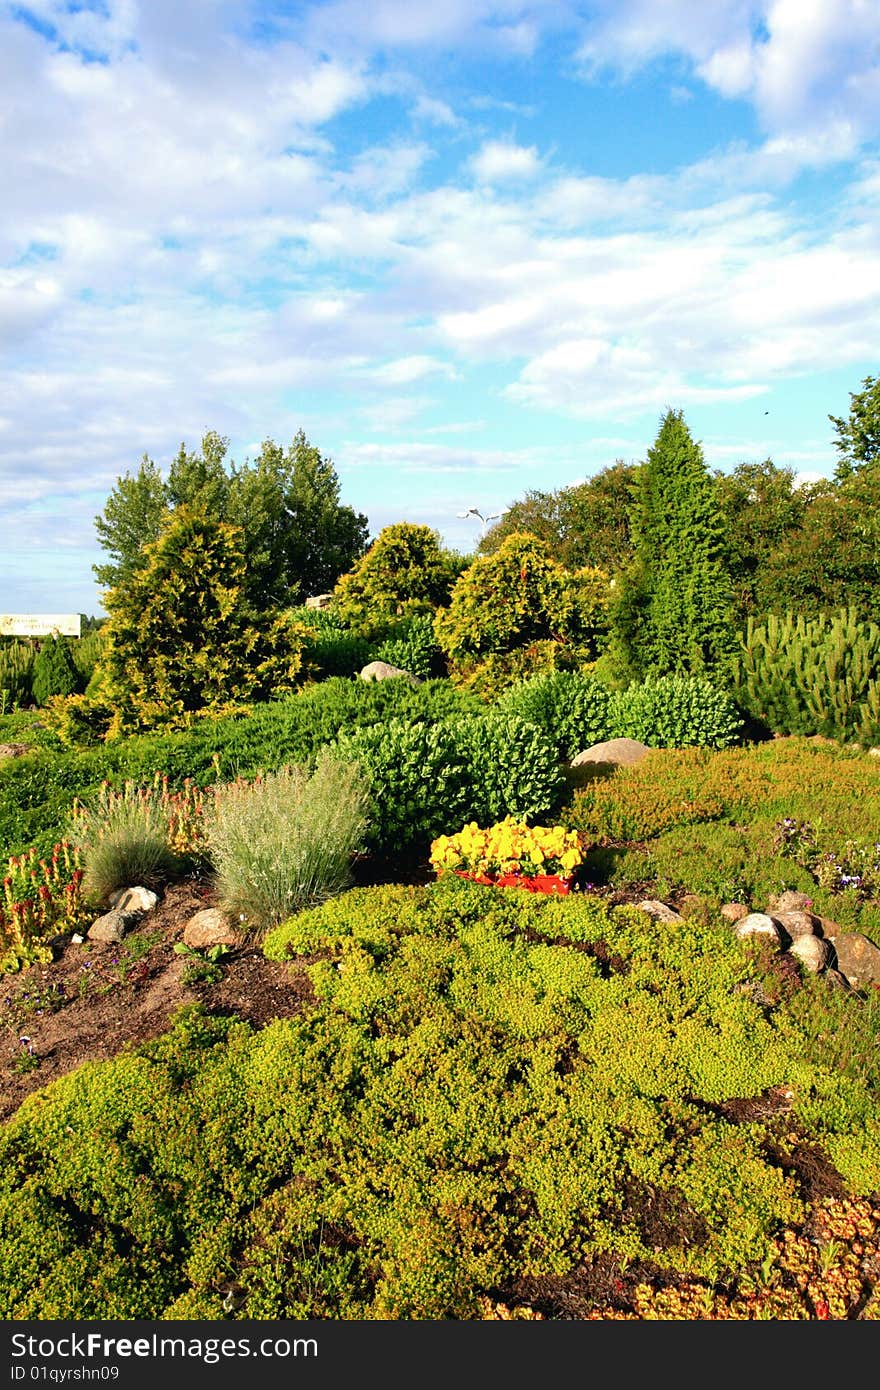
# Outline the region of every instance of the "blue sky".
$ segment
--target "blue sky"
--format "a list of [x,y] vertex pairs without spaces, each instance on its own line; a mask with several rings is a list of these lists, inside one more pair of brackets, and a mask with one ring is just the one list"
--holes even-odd
[[552,489],[586,478],[617,458],[644,458],[665,407],[681,408],[713,469],[770,457],[812,478],[834,471],[830,414],[844,415],[864,376],[880,372],[880,0],[325,0],[321,4],[222,0],[40,0],[0,3],[0,611],[98,613],[93,520],[119,475],[136,468],[144,452],[165,468],[182,440],[193,448],[208,428],[230,437],[233,458],[253,456],[266,436],[287,443],[299,428],[336,464],[345,501],[368,514],[373,532],[401,518],[433,525],[447,543],[468,551],[480,532],[460,511],[496,512],[531,488]]

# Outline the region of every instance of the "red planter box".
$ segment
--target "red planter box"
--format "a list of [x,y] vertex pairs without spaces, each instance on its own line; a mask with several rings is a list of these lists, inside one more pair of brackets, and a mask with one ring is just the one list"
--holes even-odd
[[575,876],[562,877],[557,875],[542,875],[528,876],[512,873],[492,877],[470,871],[456,871],[456,875],[487,886],[516,887],[532,892],[547,894],[569,894]]

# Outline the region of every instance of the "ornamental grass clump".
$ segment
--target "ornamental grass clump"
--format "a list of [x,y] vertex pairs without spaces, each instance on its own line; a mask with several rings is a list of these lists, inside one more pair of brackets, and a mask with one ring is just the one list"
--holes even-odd
[[541,875],[567,877],[583,862],[577,833],[558,825],[551,827],[530,827],[510,816],[489,828],[480,828],[473,820],[457,834],[450,836],[442,835],[432,842],[430,861],[438,875],[445,870],[493,878],[512,874],[527,877]]
[[368,824],[369,793],[366,779],[356,763],[344,762],[323,749],[312,773],[306,766],[297,766],[217,789],[214,801],[205,814],[205,841],[215,872],[220,904],[246,935],[257,935],[305,907],[317,905],[349,886],[353,856],[361,846]]
[[75,802],[71,822],[71,835],[84,861],[83,896],[89,902],[102,905],[116,889],[138,885],[153,889],[160,888],[179,873],[182,861],[172,842],[169,816],[156,787],[138,787],[129,780],[121,791],[115,791],[105,781],[91,803]]

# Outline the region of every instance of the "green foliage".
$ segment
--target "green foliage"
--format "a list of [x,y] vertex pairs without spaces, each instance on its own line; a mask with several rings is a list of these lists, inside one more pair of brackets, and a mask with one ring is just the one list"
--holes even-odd
[[76,748],[50,756],[49,750],[0,762],[0,855],[18,854],[34,843],[45,854],[61,836],[74,798],[96,794],[104,778],[119,789],[127,779],[139,784],[149,783],[157,772],[168,775],[171,788],[180,788],[189,776],[200,786],[306,761],[339,733],[395,717],[415,722],[432,722],[484,710],[481,702],[438,679],[415,687],[401,681],[367,682],[337,678],[323,681],[283,701],[265,703],[222,718],[202,718],[185,730],[157,734],[134,735],[97,747]]
[[864,389],[857,393],[850,393],[850,413],[847,419],[828,415],[838,437],[833,443],[840,456],[835,476],[838,481],[844,481],[860,468],[880,460],[880,379],[867,376],[862,383]]
[[339,737],[337,745],[341,756],[359,761],[370,779],[372,791],[371,826],[368,839],[371,848],[387,854],[414,850],[426,854],[429,843],[441,833],[458,828],[471,817],[486,824],[510,814],[522,819],[541,815],[555,803],[562,781],[554,751],[537,728],[512,715],[492,714],[443,720],[435,724],[414,724],[398,718]]
[[236,528],[181,505],[168,519],[158,540],[146,548],[143,563],[127,584],[110,591],[104,599],[109,615],[99,695],[115,709],[110,735],[158,726],[185,725],[195,717],[293,688],[300,668],[304,630],[282,614],[270,610],[259,614],[249,605],[244,588],[245,571],[241,534]]
[[492,824],[511,814],[518,820],[531,821],[555,807],[563,783],[555,748],[542,730],[513,713],[493,711],[481,716],[457,721],[452,725],[458,753],[464,756],[469,770],[472,797],[466,819],[475,819],[482,825]]
[[630,737],[656,748],[679,748],[691,746],[723,748],[736,741],[743,725],[735,704],[728,694],[703,677],[679,675],[648,678],[610,696],[607,714],[609,737]]
[[423,679],[444,675],[445,668],[443,655],[436,641],[432,615],[424,614],[396,625],[385,639],[375,650],[375,656],[365,658],[382,660]]
[[16,707],[30,704],[33,697],[32,688],[32,675],[36,654],[35,647],[29,641],[14,639],[0,639],[0,695],[3,699],[3,713],[8,716]]
[[288,617],[305,629],[303,653],[303,671],[317,680],[325,680],[329,677],[350,677],[356,675],[374,656],[373,645],[365,639],[354,634],[343,625],[333,611],[309,609],[302,606],[289,610]]
[[[230,1018],[186,1010],[169,1033],[115,1059],[70,1073],[25,1102],[0,1135],[0,1317],[12,1319],[471,1319],[527,1283],[549,1285],[603,1267],[641,1262],[671,1277],[724,1286],[773,1263],[785,1228],[801,1229],[813,1214],[811,1193],[795,1174],[816,1165],[816,1147],[834,1155],[857,1193],[877,1190],[876,1067],[864,1075],[841,1060],[868,1047],[866,1019],[849,1000],[835,1000],[839,1034],[812,1048],[822,1032],[817,995],[807,1010],[783,1000],[764,1008],[738,988],[755,969],[727,929],[693,920],[675,928],[584,894],[554,901],[452,881],[427,887],[355,890],[276,928],[264,942],[270,959],[305,957],[318,1000],[310,1015],[272,1022],[257,1032]],[[793,1112],[739,1123],[729,1103],[783,1091],[793,1091]]]
[[88,802],[77,803],[69,828],[70,838],[79,850],[84,866],[82,889],[85,898],[96,905],[105,905],[111,893],[118,889],[135,886],[161,888],[180,871],[180,860],[170,844],[168,822],[156,800],[129,783],[120,794],[107,794],[107,788]]
[[456,736],[457,722],[413,723],[401,718],[389,718],[384,722],[341,735],[333,746],[341,758],[358,762],[369,779],[371,791],[370,826],[367,841],[370,848],[387,854],[419,848],[425,850],[429,842],[443,831],[462,823],[470,807],[472,782],[464,753]]
[[584,749],[608,737],[608,717],[609,691],[589,674],[572,671],[546,671],[510,686],[495,703],[498,710],[516,715],[541,729],[546,738],[555,748],[559,757],[568,760]]
[[737,696],[744,709],[778,733],[813,734],[871,744],[880,742],[880,628],[874,622],[860,621],[854,608],[809,619],[801,615],[780,617],[771,614],[761,623],[750,620],[741,641],[741,653],[735,668]]
[[265,775],[250,783],[236,783],[219,790],[205,813],[204,837],[215,872],[219,903],[247,936],[259,934],[299,909],[324,901],[349,886],[352,856],[361,845],[367,824],[367,786],[356,764],[345,764],[323,749],[312,772],[301,766]]
[[129,583],[146,561],[145,547],[158,540],[169,513],[186,507],[239,527],[243,536],[245,594],[258,609],[283,607],[327,588],[364,552],[368,519],[339,502],[339,484],[334,468],[299,430],[287,450],[266,439],[254,464],[227,467],[229,440],[210,430],[204,435],[199,451],[188,451],[182,443],[164,482],[157,466],[146,455],[137,473],[119,479],[96,523],[99,542],[109,555],[108,563],[93,567],[100,583],[110,590]]
[[448,609],[439,613],[434,623],[437,639],[446,656],[454,679],[465,685],[479,682],[485,662],[550,643],[549,651],[553,666],[579,665],[594,659],[605,627],[605,606],[608,591],[607,576],[599,570],[583,570],[571,575],[556,562],[546,544],[525,533],[513,533],[492,556],[478,557],[457,581]]
[[51,697],[75,694],[82,688],[82,678],[73,658],[68,641],[64,637],[52,635],[42,640],[39,652],[35,658],[31,675],[31,684],[35,703],[39,706],[45,706]]
[[458,557],[442,548],[439,534],[427,526],[399,523],[384,528],[352,570],[340,578],[333,591],[335,611],[342,622],[358,635],[372,640],[383,637],[387,628],[405,619],[431,613],[448,601],[450,591],[460,568]]
[[589,566],[613,573],[628,561],[632,553],[628,510],[630,489],[637,472],[636,466],[619,460],[587,481],[549,493],[530,489],[522,500],[514,502],[481,539],[478,550],[481,555],[493,554],[512,533],[526,532],[545,543],[560,563],[570,571]]
[[698,444],[693,440],[681,412],[670,410],[664,416],[656,439],[633,485],[632,529],[635,545],[634,563],[620,579],[612,612],[614,643],[620,668],[631,675],[711,674],[726,667],[732,644],[731,620],[732,586],[726,567],[723,525],[714,487]]
[[794,561],[809,499],[809,487],[796,486],[794,469],[775,466],[769,458],[759,463],[741,463],[729,474],[716,473],[714,478],[717,503],[721,513],[726,543],[726,563],[733,585],[735,612],[740,623],[750,614],[765,613],[777,607],[777,570],[772,560],[781,547],[790,545],[788,561]]
[[104,646],[103,626],[87,632],[80,639],[71,644],[71,654],[80,678],[80,689],[86,690],[97,668]]

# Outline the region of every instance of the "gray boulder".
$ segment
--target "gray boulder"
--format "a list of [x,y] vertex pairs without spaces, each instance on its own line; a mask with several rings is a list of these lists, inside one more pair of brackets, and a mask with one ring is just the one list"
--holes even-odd
[[360,679],[368,682],[370,681],[397,678],[402,678],[415,686],[422,684],[422,679],[412,674],[383,661],[376,660],[367,664],[359,673]]
[[305,601],[305,608],[312,610],[322,610],[327,608],[331,605],[333,597],[331,593],[325,593],[307,597]]
[[126,931],[137,919],[136,915],[128,914],[117,909],[116,908],[96,919],[87,931],[87,936],[89,940],[105,943],[116,943],[122,940]]
[[209,948],[214,945],[235,945],[238,939],[231,927],[228,919],[220,909],[208,908],[197,912],[186,924],[183,934],[183,943],[193,949]]
[[781,945],[781,932],[775,921],[768,915],[764,913],[750,913],[745,917],[739,920],[734,926],[735,935],[741,940],[757,936],[773,942],[777,945]]
[[132,888],[120,889],[111,894],[109,900],[110,906],[129,915],[142,914],[152,910],[157,905],[158,897],[156,893],[141,886],[137,886]]
[[810,913],[803,911],[789,911],[785,912],[776,912],[772,914],[774,920],[784,928],[789,937],[793,939],[810,936],[821,935],[821,920]]
[[570,767],[579,767],[589,763],[629,766],[636,765],[652,750],[639,741],[627,738],[616,738],[593,746],[576,755],[571,761]]
[[782,893],[771,897],[768,901],[766,909],[767,913],[778,918],[780,913],[784,913],[792,911],[807,911],[812,903],[809,896],[801,892],[793,890],[787,890]]
[[788,953],[794,957],[811,973],[819,973],[827,966],[830,955],[830,948],[825,940],[810,934],[805,934],[797,937],[793,940]]
[[638,909],[646,913],[657,921],[670,924],[679,923],[684,920],[680,914],[661,901],[657,900],[644,900],[636,905]]
[[828,938],[835,951],[836,959],[834,963],[837,968],[854,988],[860,988],[866,985],[880,984],[880,949],[863,934],[855,932],[841,932]]

